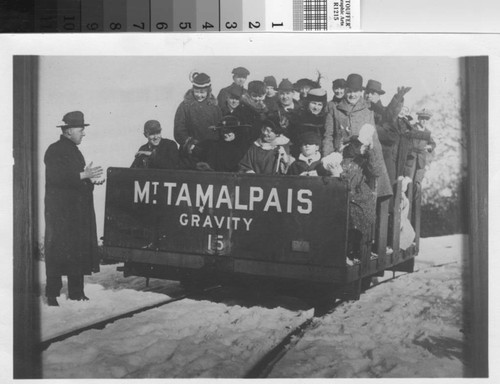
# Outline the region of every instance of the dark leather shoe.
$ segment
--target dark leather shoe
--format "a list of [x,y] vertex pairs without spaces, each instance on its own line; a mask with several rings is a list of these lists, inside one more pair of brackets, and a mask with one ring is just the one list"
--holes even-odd
[[67,297],[71,300],[78,301],[88,301],[89,299],[88,297],[83,294],[79,294],[81,295],[73,296],[71,296]]
[[47,300],[49,306],[59,306],[59,305],[57,301],[56,297],[48,297]]

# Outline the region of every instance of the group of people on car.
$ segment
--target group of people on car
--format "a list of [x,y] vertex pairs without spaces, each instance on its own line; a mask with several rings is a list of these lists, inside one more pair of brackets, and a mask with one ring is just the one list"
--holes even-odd
[[245,87],[250,72],[245,68],[237,67],[232,70],[233,82],[214,96],[210,76],[205,73],[191,72],[190,79],[192,84],[177,109],[174,120],[174,141],[161,137],[161,124],[152,119],[144,124],[144,133],[149,142],[139,148],[132,167],[143,168],[189,169],[207,171],[236,172],[276,175],[327,176],[343,177],[348,181],[351,198],[350,228],[356,232],[351,237],[360,237],[356,243],[368,246],[371,242],[370,229],[375,220],[376,200],[392,196],[394,186],[399,176],[405,176],[414,183],[414,195],[418,198],[428,154],[434,150],[435,144],[426,125],[432,114],[425,109],[417,113],[418,122],[414,124],[404,104],[404,96],[412,88],[400,86],[386,107],[380,99],[384,92],[381,82],[371,79],[364,85],[362,76],[354,73],[348,75],[346,79],[335,79],[332,84],[333,98],[328,102],[326,90],[320,87],[319,80],[301,79],[294,83],[285,78],[278,84],[274,76],[267,76],[262,80],[253,80]]

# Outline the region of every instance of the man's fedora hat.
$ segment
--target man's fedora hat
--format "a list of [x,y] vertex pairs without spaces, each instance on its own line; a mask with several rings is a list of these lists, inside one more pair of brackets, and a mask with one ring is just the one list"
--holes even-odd
[[363,79],[361,75],[357,74],[351,74],[347,77],[346,84],[346,88],[347,88],[353,91],[359,91],[363,90]]
[[382,86],[380,82],[375,80],[369,79],[371,80],[368,80],[365,90],[367,92],[374,92],[380,95],[382,95],[386,93],[384,92],[386,91],[382,90]]
[[74,111],[66,113],[63,117],[62,120],[65,124],[63,125],[59,125],[56,127],[61,128],[71,128],[84,127],[89,126],[89,124],[85,124],[84,119],[84,114],[80,111]]
[[293,92],[294,90],[293,84],[287,79],[283,79],[280,83],[278,87],[278,90],[284,92]]

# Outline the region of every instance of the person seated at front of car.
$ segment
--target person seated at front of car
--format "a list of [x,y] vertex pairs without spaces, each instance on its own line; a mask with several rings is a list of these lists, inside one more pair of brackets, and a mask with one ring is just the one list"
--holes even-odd
[[290,140],[282,134],[283,130],[279,125],[270,120],[264,120],[261,132],[261,137],[252,144],[240,162],[240,172],[275,175],[278,174],[286,174],[290,165],[294,160],[289,154]]
[[325,169],[321,160],[321,155],[319,149],[321,142],[320,136],[314,132],[310,131],[302,134],[299,138],[300,153],[296,161],[291,164],[288,171],[287,175],[314,176],[325,176],[329,174],[327,170]]
[[238,172],[239,168],[239,162],[245,154],[248,149],[248,125],[242,125],[235,116],[227,115],[222,120],[214,129],[219,133],[220,139],[217,141],[208,141],[200,145],[202,148],[205,144],[203,163],[198,162],[197,166],[197,170],[210,170],[222,172]]
[[268,109],[264,102],[266,91],[266,85],[261,81],[255,80],[257,81],[251,81],[248,85],[248,92],[241,97],[241,107],[233,114],[239,119],[242,124],[249,125],[251,128],[249,134],[249,145],[260,137],[263,120],[267,119]]
[[290,126],[289,137],[292,142],[291,152],[293,157],[297,157],[300,151],[298,139],[304,132],[314,132],[321,138],[323,138],[326,115],[326,108],[327,96],[326,91],[320,88],[316,88],[309,91],[304,101],[305,103],[305,108],[299,113],[295,124]]
[[160,123],[156,120],[149,120],[144,125],[144,136],[147,138],[148,142],[140,147],[131,166],[133,168],[167,169],[177,169],[179,166],[179,155],[177,145],[173,140],[162,138],[161,133],[162,129]]
[[227,94],[230,87],[234,85],[240,87],[242,91],[242,93],[246,93],[246,89],[244,87],[246,80],[250,73],[246,68],[242,67],[237,67],[232,70],[233,78],[233,83],[226,87],[221,89],[217,97],[217,102],[221,107],[223,115],[229,114],[229,112],[225,106],[225,101],[227,98]]

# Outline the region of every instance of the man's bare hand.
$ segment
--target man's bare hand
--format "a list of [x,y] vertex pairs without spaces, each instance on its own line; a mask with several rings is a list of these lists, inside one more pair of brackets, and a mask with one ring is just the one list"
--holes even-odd
[[90,163],[90,164],[85,167],[83,172],[80,173],[80,179],[96,179],[102,176],[103,174],[103,170],[101,166],[93,167],[92,168],[93,162]]

